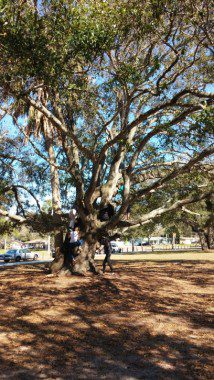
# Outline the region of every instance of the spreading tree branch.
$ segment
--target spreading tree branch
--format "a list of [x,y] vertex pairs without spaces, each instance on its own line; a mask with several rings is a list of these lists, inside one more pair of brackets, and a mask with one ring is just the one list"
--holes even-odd
[[144,215],[140,218],[138,220],[132,221],[127,221],[126,223],[126,227],[122,228],[123,233],[129,229],[131,229],[139,227],[150,222],[155,218],[164,214],[168,212],[173,211],[178,209],[182,209],[183,206],[189,204],[197,202],[202,200],[206,198],[211,194],[214,192],[210,191],[206,192],[199,195],[193,195],[183,199],[175,201],[174,203],[169,206],[166,203],[165,205],[150,212]]

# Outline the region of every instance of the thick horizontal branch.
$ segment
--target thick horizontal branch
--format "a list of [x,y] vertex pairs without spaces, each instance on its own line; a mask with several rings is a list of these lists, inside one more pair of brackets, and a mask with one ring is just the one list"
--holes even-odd
[[150,212],[144,215],[140,218],[137,220],[133,220],[129,222],[125,223],[129,225],[122,229],[122,233],[130,229],[136,228],[141,226],[150,222],[155,218],[161,216],[161,215],[178,209],[182,209],[183,206],[189,204],[197,202],[202,200],[209,196],[212,192],[213,191],[208,191],[208,192],[200,194],[201,195],[193,195],[183,199],[175,201],[174,203],[169,206],[166,203],[165,205]]
[[7,211],[0,209],[0,217],[3,216],[1,217],[6,217],[13,221],[19,222],[20,224],[25,222],[26,220],[26,218],[24,218],[18,215],[11,214]]
[[68,214],[63,214],[59,215],[59,214],[52,215],[48,213],[41,212],[36,214],[28,214],[27,213],[25,217],[15,214],[13,214],[8,211],[1,209],[0,210],[0,217],[4,218],[7,220],[9,220],[17,225],[21,225],[24,224],[24,225],[32,227],[35,231],[38,231],[43,233],[48,232],[54,232],[56,228],[57,229],[66,228],[68,221]]

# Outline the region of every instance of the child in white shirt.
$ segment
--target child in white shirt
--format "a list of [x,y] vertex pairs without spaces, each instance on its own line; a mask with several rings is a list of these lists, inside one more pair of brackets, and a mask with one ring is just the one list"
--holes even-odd
[[72,208],[69,214],[70,224],[69,222],[69,227],[73,229],[74,229],[75,221],[77,213],[76,209]]

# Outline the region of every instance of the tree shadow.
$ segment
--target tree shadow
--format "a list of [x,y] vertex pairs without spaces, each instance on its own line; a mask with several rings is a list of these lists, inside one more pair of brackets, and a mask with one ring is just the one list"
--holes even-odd
[[[211,378],[211,356],[212,348],[209,339],[202,339],[205,333],[210,327],[210,315],[206,308],[207,302],[202,303],[200,297],[209,302],[211,296],[204,291],[205,284],[210,285],[206,275],[211,269],[198,264],[194,266],[186,263],[178,266],[172,263],[163,265],[156,263],[139,265],[132,263],[117,267],[118,274],[114,277],[94,277],[79,279],[45,278],[41,268],[34,271],[27,269],[16,273],[0,276],[3,280],[2,309],[0,320],[0,351],[2,358],[0,365],[1,370],[6,379],[36,379],[41,378],[56,379],[188,379]],[[187,327],[178,335],[177,328],[178,321]],[[196,283],[196,278],[204,279],[202,288]],[[190,336],[196,334],[196,341]],[[170,320],[173,326],[167,325]]]

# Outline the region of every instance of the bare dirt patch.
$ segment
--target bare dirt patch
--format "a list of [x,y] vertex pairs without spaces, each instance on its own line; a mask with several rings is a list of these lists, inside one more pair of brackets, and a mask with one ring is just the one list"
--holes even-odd
[[78,277],[68,278],[47,276],[44,266],[22,266],[0,270],[1,311],[0,316],[0,379],[59,379],[212,379],[212,349],[213,343],[212,328],[212,278],[213,262],[189,262],[165,263],[157,262],[115,263],[116,275]]

